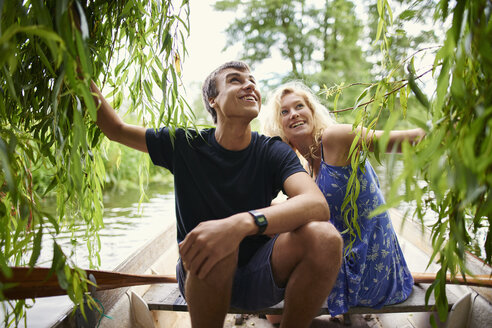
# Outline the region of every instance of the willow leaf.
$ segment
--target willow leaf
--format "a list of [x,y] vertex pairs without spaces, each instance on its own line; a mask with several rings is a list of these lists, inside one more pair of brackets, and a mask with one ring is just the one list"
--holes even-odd
[[93,121],[96,121],[97,117],[97,109],[93,99],[93,97],[88,87],[84,85],[81,85],[79,89],[82,94],[84,101],[84,102],[87,107],[90,117]]
[[360,131],[357,131],[353,141],[352,142],[351,146],[349,150],[348,157],[353,159],[354,151],[358,150],[359,143],[360,137]]
[[453,31],[453,34],[455,42],[459,41],[462,29],[463,20],[466,3],[465,1],[457,1],[456,5],[453,11],[453,17],[451,30]]
[[2,170],[4,174],[7,184],[7,185],[12,193],[16,191],[16,186],[14,182],[14,179],[12,175],[10,162],[9,155],[7,147],[5,143],[1,138],[0,140],[0,158],[2,165]]
[[415,95],[418,100],[424,107],[429,108],[430,105],[428,99],[418,86],[415,80],[415,78],[414,74],[410,72],[409,75],[408,79],[409,85],[411,89]]
[[88,38],[89,38],[89,29],[86,17],[83,9],[78,0],[73,1],[75,2],[76,8],[80,22],[80,30],[82,35],[82,39],[84,40]]
[[47,58],[44,52],[38,43],[36,43],[36,50],[42,62],[48,70],[52,76],[55,76],[55,73],[53,68],[51,64]]
[[89,61],[89,57],[87,54],[87,49],[85,44],[82,38],[82,36],[78,30],[76,30],[75,33],[75,42],[77,50],[78,59],[82,67],[82,71],[86,74],[92,75],[92,66],[90,62]]
[[405,117],[407,112],[407,97],[406,90],[405,88],[401,88],[399,92],[399,95],[400,105],[402,109],[403,116]]
[[31,256],[29,261],[29,265],[30,267],[34,267],[38,260],[41,253],[41,249],[43,234],[43,227],[41,224],[38,231],[35,235],[33,242],[33,248]]

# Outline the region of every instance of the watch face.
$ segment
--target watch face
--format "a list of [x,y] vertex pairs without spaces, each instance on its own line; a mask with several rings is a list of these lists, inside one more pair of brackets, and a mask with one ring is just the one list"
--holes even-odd
[[266,229],[268,225],[268,223],[267,219],[261,212],[252,210],[248,212],[253,216],[255,223],[258,227],[258,230],[257,235],[259,235],[263,233]]

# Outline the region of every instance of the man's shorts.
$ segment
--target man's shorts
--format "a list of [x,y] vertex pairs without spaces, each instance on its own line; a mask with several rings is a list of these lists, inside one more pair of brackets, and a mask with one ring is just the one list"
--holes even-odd
[[[270,240],[257,251],[247,264],[237,269],[234,278],[231,301],[231,306],[246,310],[257,310],[269,307],[277,304],[284,299],[285,288],[279,288],[274,281],[271,264],[271,256],[274,244],[278,236],[278,234]],[[179,287],[181,294],[185,297],[184,287],[186,278],[186,273],[183,267],[181,259],[179,259],[176,268],[176,275],[178,278]]]

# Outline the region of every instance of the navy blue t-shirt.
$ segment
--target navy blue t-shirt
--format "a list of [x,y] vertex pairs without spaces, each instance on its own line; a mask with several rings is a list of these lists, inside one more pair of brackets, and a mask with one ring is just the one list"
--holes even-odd
[[[202,221],[226,218],[234,214],[268,206],[282,188],[285,180],[292,174],[305,171],[293,150],[279,138],[271,138],[253,132],[250,145],[241,151],[229,151],[216,142],[214,128],[199,131],[179,129],[174,130],[174,140],[170,136],[170,131],[167,127],[158,130],[148,129],[146,133],[146,141],[149,154],[154,164],[167,168],[174,176],[178,242],[182,241],[188,233]],[[266,236],[249,236],[240,244],[239,259],[239,266],[245,264],[261,245],[270,239]]]

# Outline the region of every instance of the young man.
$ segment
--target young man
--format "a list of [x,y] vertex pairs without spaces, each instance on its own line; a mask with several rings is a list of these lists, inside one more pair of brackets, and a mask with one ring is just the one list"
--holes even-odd
[[[169,129],[152,130],[125,124],[105,100],[93,82],[92,89],[96,94],[95,98],[99,105],[97,124],[109,139],[148,153],[154,164],[167,168],[174,174],[178,238],[180,254],[177,271],[180,288],[188,303],[193,327],[222,327],[229,306],[252,310],[271,306],[285,298],[285,307],[281,327],[308,327],[329,293],[336,279],[341,262],[342,240],[335,228],[329,222],[329,209],[323,196],[315,184],[299,163],[298,158],[288,145],[275,138],[268,138],[251,131],[250,121],[258,115],[261,105],[261,96],[248,66],[241,62],[228,62],[211,73],[204,83],[203,94],[205,105],[212,115],[217,128],[199,131],[176,129],[172,140]],[[278,205],[269,206],[281,188],[289,196],[288,200]]]

